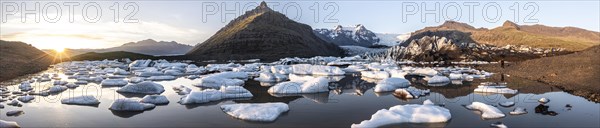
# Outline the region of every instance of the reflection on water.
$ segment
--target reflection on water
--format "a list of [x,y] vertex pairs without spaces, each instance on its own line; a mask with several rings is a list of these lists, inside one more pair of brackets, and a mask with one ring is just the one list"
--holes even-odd
[[[424,100],[429,99],[435,103],[443,105],[451,111],[452,119],[447,123],[413,124],[406,123],[387,125],[383,127],[487,127],[494,122],[502,122],[510,127],[600,127],[599,121],[589,119],[599,119],[599,105],[561,91],[555,88],[533,81],[509,77],[503,78],[499,75],[483,80],[476,79],[472,81],[453,82],[446,86],[435,87],[429,86],[419,76],[407,76],[413,87],[432,90],[430,94],[416,99],[404,99],[395,97],[391,92],[385,93],[374,93],[372,89],[378,80],[361,78],[357,73],[344,76],[329,77],[340,81],[330,84],[331,92],[308,94],[282,95],[275,95],[267,93],[267,89],[275,83],[263,83],[251,80],[247,81],[244,87],[253,93],[254,97],[242,99],[227,99],[203,104],[183,105],[177,103],[181,97],[170,88],[177,85],[190,85],[196,81],[182,78],[170,81],[162,81],[156,82],[165,86],[166,91],[162,95],[166,95],[171,103],[167,105],[158,106],[154,109],[141,112],[113,112],[108,109],[113,101],[118,98],[140,98],[145,95],[126,94],[114,92],[119,87],[104,88],[95,83],[91,83],[74,89],[70,89],[59,94],[47,96],[38,96],[29,103],[24,103],[22,107],[6,106],[1,112],[13,110],[22,110],[26,113],[17,117],[9,117],[4,114],[0,114],[0,118],[4,120],[16,121],[23,127],[138,127],[146,126],[159,127],[181,127],[185,126],[202,127],[281,127],[285,126],[304,127],[312,126],[331,127],[348,127],[354,123],[359,123],[370,118],[372,114],[381,109],[387,109],[395,105],[410,104],[421,104]],[[283,102],[289,104],[290,110],[279,117],[276,121],[267,123],[252,122],[235,119],[222,112],[219,106],[224,104],[243,103],[265,103],[267,102]],[[469,104],[474,101],[495,105],[502,102],[511,101],[517,103],[512,107],[497,107],[508,116],[499,119],[483,120],[478,112],[465,109],[463,105]],[[472,93],[479,83],[488,81],[496,82],[503,81],[507,82],[509,88],[519,90],[517,94]],[[94,95],[100,100],[101,104],[94,106],[62,105],[60,99],[81,95]],[[538,104],[536,100],[543,97],[551,99],[549,110],[560,113],[556,116],[547,116],[535,113],[534,109]],[[522,115],[509,115],[508,113],[516,107],[524,107],[530,113]],[[52,85],[50,83],[35,83],[35,90],[42,90]],[[566,104],[571,104],[572,108],[565,108]],[[15,86],[7,86],[11,89],[19,88]],[[201,89],[193,87],[194,91]]]

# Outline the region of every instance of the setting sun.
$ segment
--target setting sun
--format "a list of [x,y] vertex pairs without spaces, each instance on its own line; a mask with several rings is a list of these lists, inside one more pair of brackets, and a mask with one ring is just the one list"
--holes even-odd
[[55,48],[54,50],[58,53],[62,53],[65,49],[66,48]]

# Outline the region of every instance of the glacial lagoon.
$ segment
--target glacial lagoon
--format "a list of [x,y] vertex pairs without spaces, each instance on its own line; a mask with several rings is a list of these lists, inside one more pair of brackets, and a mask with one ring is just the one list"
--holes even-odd
[[[394,92],[376,93],[372,90],[379,80],[372,80],[361,77],[360,73],[348,73],[340,76],[326,76],[330,79],[339,80],[328,83],[330,91],[318,93],[283,95],[276,95],[266,92],[274,83],[264,83],[251,79],[245,81],[243,87],[252,93],[252,98],[225,99],[206,103],[184,105],[177,103],[182,96],[173,90],[173,86],[186,85],[196,92],[206,88],[191,86],[199,81],[181,76],[173,80],[153,81],[164,86],[165,91],[159,95],[165,95],[171,103],[164,105],[158,105],[152,109],[141,112],[122,112],[108,110],[114,100],[121,98],[141,98],[146,95],[115,92],[122,87],[101,87],[98,82],[93,82],[55,94],[51,94],[47,96],[34,95],[35,99],[26,103],[21,103],[22,107],[6,105],[11,100],[2,102],[4,106],[1,110],[0,119],[8,121],[14,121],[23,127],[196,127],[308,127],[312,126],[331,127],[349,127],[353,124],[357,124],[364,120],[369,120],[374,113],[382,109],[388,109],[392,106],[410,104],[421,104],[428,99],[437,105],[449,109],[452,116],[450,120],[444,123],[406,123],[390,124],[382,127],[402,127],[406,126],[425,127],[489,127],[492,123],[501,122],[509,127],[600,127],[600,122],[594,119],[600,118],[600,104],[594,103],[542,83],[508,76],[501,78],[503,74],[494,74],[490,77],[468,81],[453,82],[445,86],[428,86],[423,77],[410,75],[404,77],[411,82],[411,87],[422,89],[430,89],[430,93],[416,99],[406,99],[395,96]],[[282,102],[289,105],[289,111],[282,113],[276,120],[269,122],[246,121],[234,118],[225,113],[221,109],[220,105],[243,103],[267,103],[269,102]],[[494,119],[483,119],[479,111],[469,110],[464,107],[476,101],[494,106],[504,113],[506,117]],[[508,88],[518,90],[516,94],[480,93],[472,91],[485,82],[505,82]],[[96,106],[66,105],[61,103],[61,99],[84,95],[94,95],[101,103]],[[546,105],[553,111],[559,114],[553,116],[536,113],[535,108],[540,98],[546,98],[551,100]],[[78,80],[70,79],[60,70],[50,69],[43,72],[26,76],[14,81],[27,80],[42,74],[56,74],[63,80],[74,82]],[[37,82],[31,84],[35,92],[53,86],[53,81]],[[19,90],[20,83],[7,81],[2,84],[9,90]],[[512,115],[508,114],[516,107],[524,107],[528,113],[521,115]],[[7,116],[5,112],[22,109],[24,113],[17,116]],[[503,107],[498,104],[507,101],[515,102],[515,106]],[[573,107],[566,107],[567,104]]]

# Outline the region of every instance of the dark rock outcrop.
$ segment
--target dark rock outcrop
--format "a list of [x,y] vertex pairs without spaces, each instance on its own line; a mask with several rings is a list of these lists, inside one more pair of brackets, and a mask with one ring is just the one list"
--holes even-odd
[[285,57],[301,57],[324,56],[340,56],[344,55],[344,51],[336,45],[319,39],[312,31],[310,26],[291,20],[284,15],[269,8],[264,1],[259,6],[254,9],[249,11],[233,20],[218,31],[206,41],[197,45],[185,55],[191,59],[205,59],[228,60],[255,59],[270,60],[274,60]]

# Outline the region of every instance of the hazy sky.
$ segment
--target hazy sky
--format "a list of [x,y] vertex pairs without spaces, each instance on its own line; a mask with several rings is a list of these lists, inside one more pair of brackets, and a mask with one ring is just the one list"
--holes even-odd
[[[29,43],[41,49],[70,48],[102,48],[118,46],[124,43],[152,38],[156,40],[173,41],[193,45],[204,41],[231,20],[244,12],[257,6],[259,1],[204,1],[184,0],[166,1],[140,0],[131,2],[97,1],[62,1],[58,2],[40,1],[37,15],[30,14],[22,15],[23,6],[28,10],[34,10],[36,1],[6,1],[2,0],[0,10],[2,15],[0,25],[0,35],[2,40],[15,40]],[[267,1],[270,7],[285,14],[296,21],[310,25],[314,28],[331,28],[336,25],[351,26],[362,24],[370,30],[380,33],[408,33],[429,26],[436,26],[447,20],[456,20],[470,24],[476,27],[482,27],[491,28],[499,26],[506,20],[510,20],[520,24],[541,24],[560,27],[567,26],[573,26],[595,31],[600,30],[600,2],[596,0],[584,1],[479,1],[437,1],[422,2],[418,1],[362,1],[352,0],[330,1],[317,1],[303,0],[301,1]],[[35,16],[40,16],[39,24],[35,22]],[[120,16],[115,18],[116,11]],[[435,16],[440,17],[436,22]],[[73,11],[68,10],[71,6]],[[97,9],[101,10],[99,15]],[[61,10],[57,11],[56,6]]]

